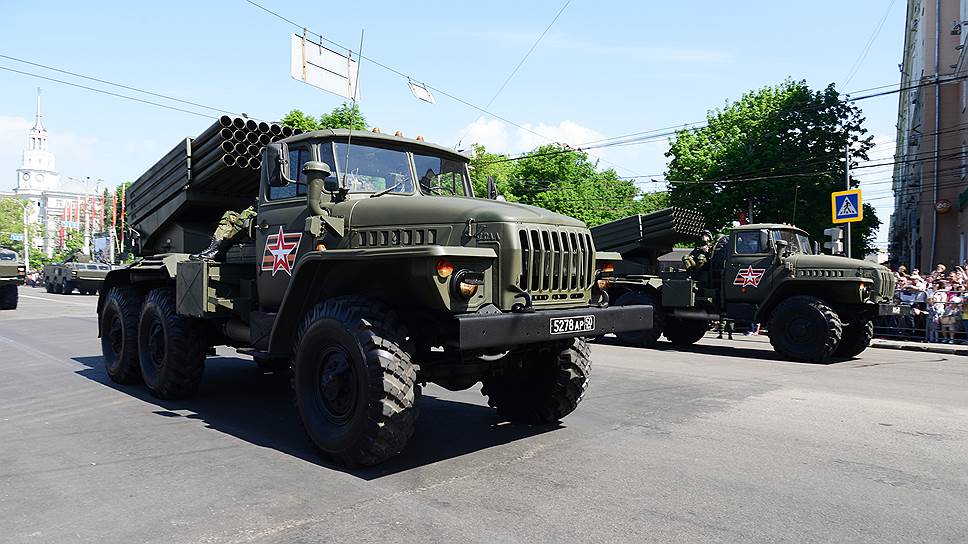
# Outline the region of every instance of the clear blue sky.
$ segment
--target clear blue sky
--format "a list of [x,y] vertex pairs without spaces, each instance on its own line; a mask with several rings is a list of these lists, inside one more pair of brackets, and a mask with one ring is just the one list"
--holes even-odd
[[[768,1],[600,2],[573,0],[489,110],[552,139],[577,144],[604,137],[700,121],[707,111],[752,89],[791,78],[805,79],[816,89],[834,81],[840,89],[857,90],[898,82],[906,2],[896,0],[861,68],[846,87],[841,86],[892,0],[785,2]],[[289,35],[296,28],[241,0],[207,2],[5,2],[0,9],[4,21],[0,53],[263,119],[277,119],[294,107],[319,115],[343,100],[289,78]],[[365,28],[364,54],[474,104],[484,106],[563,4],[564,0],[477,3],[356,1],[348,4],[267,0],[262,4],[332,40],[355,48]],[[182,137],[199,133],[211,120],[0,70],[0,183],[12,188],[28,126],[32,123],[36,87],[43,87],[46,124],[62,176],[102,178],[109,184],[134,179]],[[452,146],[464,134],[499,151],[520,152],[546,141],[438,94],[436,106],[413,99],[404,79],[364,60],[361,79],[362,108],[371,125]],[[667,146],[663,142],[594,151],[623,175],[662,174]],[[869,129],[882,144],[872,157],[886,159],[892,157],[897,96],[861,102]],[[889,171],[868,170],[866,192],[886,226],[891,211]],[[46,75],[213,115],[210,111],[81,80],[0,58],[0,66]]]

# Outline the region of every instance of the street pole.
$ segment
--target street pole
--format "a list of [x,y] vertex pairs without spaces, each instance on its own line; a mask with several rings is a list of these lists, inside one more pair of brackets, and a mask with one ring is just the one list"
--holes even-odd
[[[845,147],[845,162],[846,166],[845,171],[845,189],[850,190],[850,148],[849,143]],[[846,256],[851,259],[851,223],[848,221],[846,228]]]
[[25,268],[29,270],[29,243],[30,245],[28,215],[27,208],[31,201],[27,200],[23,202],[23,234],[24,238],[23,243],[23,255]]

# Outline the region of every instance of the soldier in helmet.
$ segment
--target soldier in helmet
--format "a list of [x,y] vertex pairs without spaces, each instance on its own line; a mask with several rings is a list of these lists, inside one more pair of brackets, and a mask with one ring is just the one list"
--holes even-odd
[[707,229],[702,231],[699,243],[687,256],[683,257],[683,262],[687,271],[699,272],[706,266],[709,261],[711,254],[712,233]]

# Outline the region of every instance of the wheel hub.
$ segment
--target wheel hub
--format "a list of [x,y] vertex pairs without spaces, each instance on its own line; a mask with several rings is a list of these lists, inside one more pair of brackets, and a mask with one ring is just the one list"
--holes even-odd
[[317,398],[318,404],[328,419],[335,423],[342,423],[351,417],[357,401],[356,376],[349,354],[341,348],[334,347],[324,351],[320,356],[320,363],[318,367],[317,390]]
[[151,324],[147,342],[148,352],[153,364],[157,369],[161,369],[165,356],[164,330],[161,324],[156,321]]
[[123,331],[120,316],[114,315],[110,323],[108,337],[113,354],[116,356],[120,355],[122,349],[123,339]]

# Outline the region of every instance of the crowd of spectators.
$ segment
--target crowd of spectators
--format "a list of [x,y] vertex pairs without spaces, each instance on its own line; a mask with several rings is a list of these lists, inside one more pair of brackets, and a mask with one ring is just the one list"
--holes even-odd
[[929,274],[923,274],[917,268],[910,271],[903,265],[896,269],[896,301],[912,307],[910,315],[888,318],[881,321],[876,329],[878,336],[954,344],[968,344],[968,261],[962,266],[957,266],[950,270],[943,264],[939,264]]

